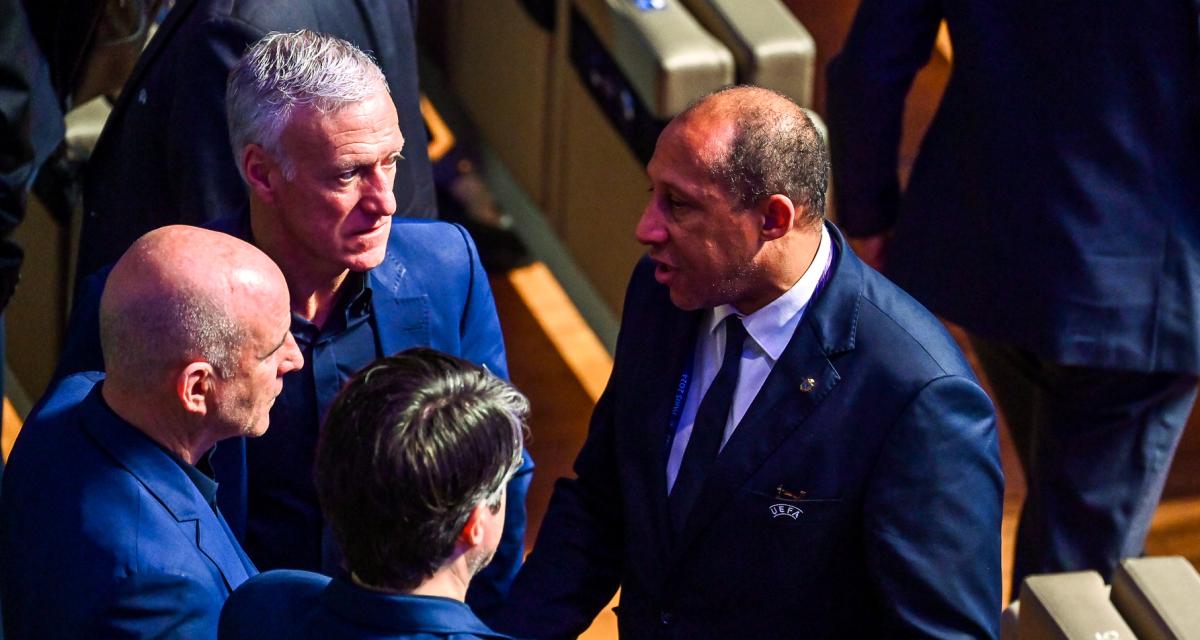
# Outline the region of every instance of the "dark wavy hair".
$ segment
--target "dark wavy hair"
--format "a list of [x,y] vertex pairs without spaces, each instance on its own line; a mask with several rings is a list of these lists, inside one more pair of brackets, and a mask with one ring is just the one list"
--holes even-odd
[[347,569],[367,585],[407,592],[433,575],[452,554],[455,542],[474,508],[482,502],[495,512],[499,509],[501,490],[521,462],[528,402],[513,386],[471,363],[431,349],[419,348],[379,359],[356,374],[336,398],[325,421],[316,456],[316,483],[321,506],[345,555]]

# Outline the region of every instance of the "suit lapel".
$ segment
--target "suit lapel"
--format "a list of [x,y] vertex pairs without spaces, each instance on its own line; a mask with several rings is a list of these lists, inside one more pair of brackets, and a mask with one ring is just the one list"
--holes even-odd
[[116,416],[103,402],[100,396],[100,387],[96,387],[86,401],[92,405],[84,410],[84,428],[96,444],[106,451],[142,485],[180,525],[193,534],[198,550],[210,560],[220,573],[227,588],[231,590],[246,580],[253,568],[236,547],[232,533],[224,526],[179,465],[146,436]]
[[862,263],[847,250],[840,232],[831,224],[827,223],[833,245],[834,256],[827,282],[816,298],[812,300],[792,338],[733,434],[719,455],[684,526],[672,556],[676,561],[733,496],[796,430],[800,428],[841,379],[830,358],[836,354],[853,349],[863,286]]
[[409,291],[406,285],[406,268],[398,256],[399,248],[390,239],[383,264],[370,271],[368,276],[373,292],[371,303],[382,354],[391,355],[410,347],[432,344],[428,295],[418,291]]
[[221,574],[227,588],[231,591],[249,578],[252,572],[256,572],[240,547],[235,546],[233,534],[229,527],[218,518],[217,514],[205,505],[204,509],[200,511],[199,518],[196,522],[197,538],[197,546],[201,551],[217,568]]

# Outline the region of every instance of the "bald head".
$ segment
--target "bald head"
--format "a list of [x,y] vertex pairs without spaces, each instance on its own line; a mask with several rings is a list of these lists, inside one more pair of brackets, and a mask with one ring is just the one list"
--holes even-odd
[[825,143],[811,120],[802,108],[789,98],[771,90],[758,87],[739,86],[721,90],[703,97],[691,105],[672,122],[671,126],[704,126],[714,140],[715,158],[702,158],[717,182],[724,187],[737,206],[748,208],[774,194],[784,194],[795,204],[801,217],[815,224],[824,218],[829,165],[829,156]]
[[251,245],[226,234],[185,226],[170,226],[150,232],[138,240],[115,265],[109,277],[100,304],[101,340],[109,381],[152,386],[165,383],[173,369],[192,361],[207,361],[221,378],[230,375],[245,335],[246,322],[255,314],[288,307],[287,288],[281,272],[267,256]]

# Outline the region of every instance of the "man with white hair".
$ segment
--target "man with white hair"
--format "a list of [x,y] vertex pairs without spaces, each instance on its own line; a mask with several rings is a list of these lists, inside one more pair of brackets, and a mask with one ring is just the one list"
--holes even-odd
[[[394,184],[398,217],[436,217],[437,203],[420,102],[416,42],[417,0],[174,0],[119,95],[89,161],[83,188],[84,213],[82,217],[76,274],[80,280],[113,261],[142,233],[173,222],[200,225],[225,217],[246,204],[246,194],[237,170],[227,159],[241,150],[228,144],[224,93],[227,77],[242,55],[267,33],[308,28],[341,38],[373,54],[385,76],[408,142],[404,160],[397,168]],[[73,17],[64,10],[64,21]]]
[[[222,484],[221,507],[259,568],[291,568],[336,573],[342,558],[319,510],[312,472],[319,424],[337,392],[355,372],[380,357],[418,346],[432,347],[473,362],[504,378],[507,372],[503,341],[490,288],[471,239],[461,227],[433,221],[392,220],[397,206],[392,187],[405,140],[382,72],[366,54],[344,40],[305,31],[269,34],[247,52],[231,72],[226,104],[237,165],[249,189],[249,210],[212,226],[252,242],[279,264],[291,292],[292,330],[310,366],[287,380],[271,415],[276,427],[267,438],[222,447],[214,462]],[[524,554],[525,498],[533,467],[528,461],[509,486],[507,525],[497,560],[474,586],[471,603],[483,611],[500,600]],[[94,343],[94,301],[103,276],[86,284],[69,331],[69,343],[59,373],[104,367]]]
[[107,377],[78,373],[55,386],[20,433],[4,476],[0,520],[0,570],[6,638],[14,639],[149,638],[214,638],[220,606],[231,591],[257,571],[240,547],[218,508],[209,455],[218,441],[239,436],[262,436],[271,422],[269,410],[283,386],[283,376],[304,364],[289,329],[288,292],[282,272],[259,249],[226,234],[176,225],[151,232],[134,244],[114,267],[99,307],[100,334],[108,366]]

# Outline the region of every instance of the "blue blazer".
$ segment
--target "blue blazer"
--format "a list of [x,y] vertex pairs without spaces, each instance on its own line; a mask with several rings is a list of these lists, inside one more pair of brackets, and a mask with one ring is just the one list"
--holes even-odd
[[191,639],[215,638],[219,610],[231,591],[257,572],[220,515],[216,514],[184,471],[161,447],[113,413],[101,399],[98,374],[79,374],[59,382],[23,428],[4,473],[0,513],[0,585],[2,589],[5,636],[11,640],[140,637]]
[[[428,346],[480,364],[502,378],[508,377],[503,338],[491,290],[470,236],[459,226],[437,221],[394,219],[384,261],[368,273],[372,291],[371,304],[382,352],[390,355],[411,347]],[[527,452],[522,467],[509,483],[505,527],[499,551],[491,565],[473,582],[469,600],[481,613],[498,603],[519,569],[525,550],[526,511],[525,504],[534,466]],[[88,278],[77,297],[67,334],[67,343],[55,374],[56,380],[78,371],[104,370],[99,338],[99,302],[108,273],[108,267]],[[248,505],[245,439],[239,438],[221,442],[213,459],[220,485],[220,507],[240,540],[244,534]],[[220,219],[207,227],[251,241],[247,214]]]
[[84,205],[76,283],[117,258],[142,234],[170,223],[203,225],[246,205],[246,188],[233,160],[224,105],[228,72],[248,48],[268,32],[306,28],[343,38],[372,53],[386,76],[405,140],[404,161],[398,164],[394,188],[399,216],[436,218],[437,206],[423,117],[420,112],[415,29],[417,0],[309,0],[290,2],[271,0],[178,0],[139,59],[104,126],[85,175]]
[[[1192,1],[989,0],[863,0],[841,54],[829,65],[827,108],[839,223],[852,236],[894,231],[885,274],[935,312],[984,337],[1019,346],[1061,364],[1141,371],[1200,372],[1200,128],[1200,64],[1196,10]],[[915,73],[927,62],[943,18],[954,43],[953,68],[938,110],[926,133],[903,195],[899,187],[897,160],[905,98]]]
[[303,571],[277,570],[264,573],[247,582],[230,597],[221,613],[219,635],[222,640],[329,640],[438,640],[507,639],[505,635],[493,631],[480,621],[464,603],[439,597],[392,595],[366,590],[346,580]]
[[520,637],[569,638],[583,631],[620,585],[619,627],[622,638],[996,638],[1001,607],[1000,530],[1003,485],[993,409],[953,341],[934,317],[849,252],[837,230],[829,224],[837,253],[827,285],[809,307],[789,344],[716,461],[680,534],[673,536],[667,512],[666,468],[671,410],[703,313],[681,311],[670,302],[667,288],[654,282],[652,262],[642,261],[635,270],[627,294],[612,376],[593,414],[588,437],[575,463],[576,478],[558,481],[536,543],[510,593],[509,607],[496,627]]

